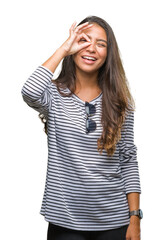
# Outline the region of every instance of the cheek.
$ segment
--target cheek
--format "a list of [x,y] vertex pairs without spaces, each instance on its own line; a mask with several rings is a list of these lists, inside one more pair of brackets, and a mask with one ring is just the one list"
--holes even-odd
[[73,59],[76,61],[78,61],[81,57],[81,52],[83,51],[79,51],[73,55]]
[[107,49],[99,49],[99,55],[102,59],[106,59],[107,55]]
[[104,50],[100,52],[100,56],[103,62],[105,62],[107,55],[107,51],[105,50],[104,52]]
[[78,56],[79,58],[78,53],[77,53],[73,55],[73,59],[75,63],[75,65],[78,61]]

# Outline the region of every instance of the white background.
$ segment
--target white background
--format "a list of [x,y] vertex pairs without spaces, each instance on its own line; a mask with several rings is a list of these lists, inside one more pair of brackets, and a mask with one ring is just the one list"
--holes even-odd
[[164,133],[163,94],[163,86],[164,76],[163,71],[164,41],[163,26],[164,18],[162,0],[136,0],[120,0],[108,1],[102,0],[64,1],[36,0],[30,1],[17,0],[1,2],[0,11],[0,36],[0,90],[0,122],[1,147],[0,156],[0,210],[0,239],[6,240],[10,239],[25,240],[33,239],[38,240],[46,240],[47,229],[48,225],[39,213],[42,199],[45,181],[47,164],[47,147],[46,136],[43,131],[43,125],[38,117],[38,113],[26,105],[22,100],[21,89],[24,83],[31,73],[50,56],[67,38],[70,25],[75,21],[79,22],[88,15],[96,15],[103,18],[110,24],[114,31],[120,50],[124,66],[129,82],[130,88],[136,102],[135,123],[135,142],[137,146],[142,191],[141,198],[141,207],[144,213],[144,218],[141,223],[142,231],[142,239],[146,240],[163,239],[164,194],[163,193],[163,139]]

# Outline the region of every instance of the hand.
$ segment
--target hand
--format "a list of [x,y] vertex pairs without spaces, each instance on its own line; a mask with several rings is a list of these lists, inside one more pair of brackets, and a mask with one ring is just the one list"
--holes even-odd
[[[81,32],[85,29],[87,29],[93,26],[93,24],[90,24],[87,22],[78,26],[75,29],[76,23],[77,22],[74,22],[71,27],[69,31],[70,34],[68,39],[65,41],[61,47],[62,48],[64,49],[66,56],[74,54],[84,48],[90,45],[91,44],[90,40],[86,34]],[[84,41],[79,44],[80,39],[84,39]]]
[[139,219],[132,219],[133,217],[131,217],[131,218],[132,222],[131,220],[127,230],[126,235],[126,240],[140,240],[140,222],[139,218],[135,216],[134,217],[134,218],[138,218]]

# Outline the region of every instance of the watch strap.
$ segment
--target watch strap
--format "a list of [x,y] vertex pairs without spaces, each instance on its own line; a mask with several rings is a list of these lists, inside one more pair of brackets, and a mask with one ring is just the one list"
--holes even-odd
[[129,215],[131,216],[129,217],[134,216],[138,216],[141,220],[143,216],[142,211],[141,209],[137,209],[139,210],[130,211]]

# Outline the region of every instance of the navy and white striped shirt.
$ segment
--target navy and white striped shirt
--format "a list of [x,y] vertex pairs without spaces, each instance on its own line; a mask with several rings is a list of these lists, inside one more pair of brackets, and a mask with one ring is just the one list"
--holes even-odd
[[[48,162],[46,182],[43,200],[40,213],[44,216],[46,221],[64,227],[77,230],[104,230],[117,228],[129,224],[129,208],[126,194],[133,192],[141,193],[137,157],[137,148],[134,144],[134,134],[133,130],[134,120],[134,112],[129,110],[126,114],[126,118],[121,132],[122,136],[116,146],[116,150],[113,156],[108,156],[104,149],[101,155],[97,149],[97,140],[102,134],[101,115],[102,93],[89,103],[96,105],[96,113],[91,117],[96,123],[97,127],[95,131],[90,133],[86,133],[86,121],[85,102],[74,94],[71,96],[63,96],[57,91],[57,87],[52,81],[53,73],[45,67],[39,66],[25,83],[22,89],[23,99],[28,105],[46,116],[48,128],[47,136],[48,138]],[[71,92],[67,87],[63,92]]]

